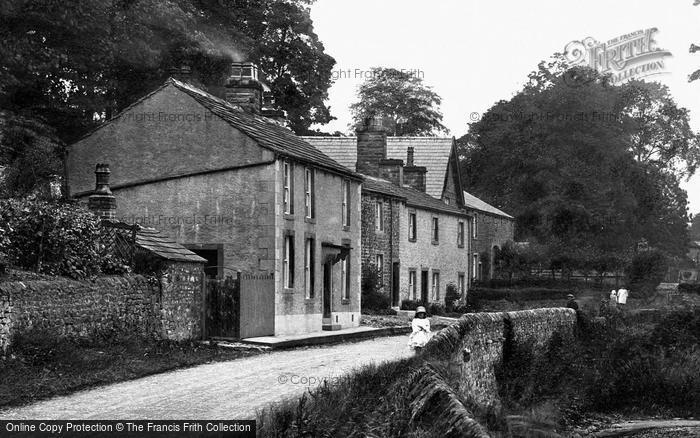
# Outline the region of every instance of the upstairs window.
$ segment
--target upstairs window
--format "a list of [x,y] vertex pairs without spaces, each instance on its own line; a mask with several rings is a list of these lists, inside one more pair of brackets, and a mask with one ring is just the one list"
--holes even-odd
[[383,277],[384,263],[383,258],[383,254],[377,254],[376,257],[376,265],[378,272],[379,277],[381,278]]
[[464,237],[465,231],[464,227],[465,227],[464,221],[460,220],[458,223],[458,227],[457,244],[460,248],[464,247]]
[[408,223],[408,237],[409,241],[415,241],[416,239],[416,213],[414,212],[409,212]]
[[307,168],[305,170],[305,218],[313,218],[315,215],[315,186],[314,181],[315,177],[313,169]]
[[384,206],[383,202],[379,201],[376,204],[376,220],[375,224],[376,226],[376,230],[382,232],[384,231]]
[[342,187],[342,213],[343,221],[342,219],[343,226],[350,226],[350,185],[348,180],[343,180]]
[[283,196],[284,204],[284,212],[287,214],[293,214],[293,168],[291,163],[287,161],[283,161],[284,175],[284,184],[283,182],[284,190]]
[[437,217],[433,217],[432,220],[432,239],[433,243],[438,243],[439,241],[439,218]]
[[472,221],[472,238],[477,238],[478,224],[478,218],[476,214],[474,214]]

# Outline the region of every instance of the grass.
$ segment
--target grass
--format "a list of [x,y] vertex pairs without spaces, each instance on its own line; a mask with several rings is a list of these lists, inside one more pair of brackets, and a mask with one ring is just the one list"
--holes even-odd
[[258,433],[260,437],[307,437],[363,436],[378,437],[389,436],[426,437],[431,435],[410,428],[410,408],[405,392],[409,389],[404,384],[412,370],[416,369],[421,361],[417,358],[410,358],[395,362],[385,363],[380,365],[372,364],[359,369],[350,376],[337,381],[332,385],[327,384],[306,394],[299,400],[293,400],[266,410],[258,414]]
[[26,404],[37,400],[59,395],[63,395],[91,387],[129,380],[170,370],[212,362],[230,360],[257,354],[256,350],[236,350],[189,342],[160,341],[124,336],[104,338],[97,341],[57,339],[37,333],[14,338],[12,348],[5,358],[0,360],[0,406],[4,407]]

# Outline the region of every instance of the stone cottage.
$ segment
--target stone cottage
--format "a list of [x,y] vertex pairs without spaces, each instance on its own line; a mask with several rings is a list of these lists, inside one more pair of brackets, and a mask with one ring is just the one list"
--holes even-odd
[[[366,177],[362,190],[362,266],[373,265],[380,269],[385,293],[389,294],[392,306],[399,306],[403,299],[420,300],[428,302],[444,302],[446,285],[454,284],[463,296],[467,292],[471,256],[469,239],[470,217],[461,206],[463,198],[458,164],[454,155],[452,138],[447,143],[442,139],[387,137],[380,120],[375,119],[357,128],[357,137],[304,137],[307,141],[342,164],[354,168]],[[425,144],[418,152],[413,145]]]
[[384,292],[390,294],[392,305],[399,306],[402,299],[422,299],[428,301],[443,301],[445,285],[453,283],[464,297],[472,281],[488,278],[493,274],[493,250],[514,238],[514,219],[509,215],[464,191],[461,180],[460,169],[453,138],[428,137],[388,137],[379,120],[372,120],[357,129],[356,137],[304,137],[305,140],[345,166],[355,170],[365,176],[362,192],[362,265],[373,264],[381,268],[384,284]]
[[266,115],[262,105],[262,88],[254,65],[234,64],[233,74],[222,89],[222,98],[172,78],[69,147],[65,163],[67,192],[71,197],[82,198],[90,194],[93,163],[110,163],[113,176],[111,188],[119,198],[117,219],[127,222],[136,222],[164,231],[186,247],[206,259],[208,275],[221,277],[239,272],[274,274],[274,302],[260,304],[268,309],[274,307],[271,336],[359,326],[360,300],[360,195],[362,177],[329,157]]
[[471,232],[472,250],[472,267],[470,271],[472,280],[484,280],[494,278],[494,260],[498,251],[506,242],[514,240],[515,222],[513,217],[495,207],[464,191],[464,207],[473,217]]

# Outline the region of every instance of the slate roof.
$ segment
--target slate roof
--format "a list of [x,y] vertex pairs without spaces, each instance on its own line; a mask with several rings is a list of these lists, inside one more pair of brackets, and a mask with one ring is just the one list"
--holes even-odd
[[[441,198],[453,143],[453,138],[437,137],[387,137],[387,159],[401,159],[406,165],[408,147],[412,146],[414,150],[414,166],[426,166],[426,193],[437,198]],[[357,153],[357,137],[332,137],[322,136],[318,137],[306,136],[303,139],[344,166],[356,171]]]
[[467,213],[463,210],[456,206],[447,204],[443,201],[418,190],[412,188],[408,186],[400,188],[406,199],[406,205],[440,212],[454,215],[467,216]]
[[389,181],[383,179],[377,178],[363,174],[364,179],[362,185],[362,191],[368,191],[403,199],[406,199],[400,187],[396,185]]
[[423,192],[407,186],[400,187],[387,180],[382,179],[366,175],[363,175],[364,179],[363,186],[363,190],[389,195],[405,201],[407,206],[414,207],[454,215],[467,216],[465,211],[455,206],[446,204],[444,201],[435,198]]
[[171,84],[192,97],[198,102],[234,127],[257,141],[260,146],[267,148],[281,155],[301,160],[342,174],[359,178],[359,176],[349,168],[340,164],[289,130],[263,117],[246,112],[239,107],[184,82],[179,81],[170,77],[165,84]]
[[139,226],[136,232],[136,245],[139,247],[167,260],[176,261],[205,263],[207,260],[174,241],[161,232],[155,229]]
[[463,192],[464,198],[464,203],[465,207],[477,210],[499,216],[507,218],[513,219],[513,217],[495,207],[494,207],[471,194],[465,191]]

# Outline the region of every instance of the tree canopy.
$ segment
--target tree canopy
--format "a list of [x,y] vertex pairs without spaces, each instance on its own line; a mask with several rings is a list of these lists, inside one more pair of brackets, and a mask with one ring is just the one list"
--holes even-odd
[[372,73],[358,89],[359,101],[349,106],[356,124],[372,117],[381,117],[386,121],[392,121],[388,127],[394,136],[425,136],[448,131],[442,123],[442,115],[439,109],[441,98],[417,75],[400,71],[396,69],[376,67],[372,69]]
[[700,241],[700,213],[696,213],[698,214],[693,215],[690,228],[690,236],[691,240],[698,241]]
[[195,81],[204,87],[221,84],[228,73],[231,61],[251,61],[260,65],[280,107],[287,111],[291,128],[300,134],[306,134],[313,123],[325,124],[332,119],[326,101],[334,59],[326,53],[313,28],[308,8],[312,0],[221,0],[216,2],[203,0],[32,0],[7,0],[0,5],[0,108],[0,166],[6,167],[3,178],[10,192],[25,192],[60,171],[60,155],[65,144],[74,141],[94,126],[160,85],[170,74],[170,68],[186,64],[191,67]]
[[603,260],[626,254],[642,237],[652,245],[675,255],[681,255],[685,250],[687,222],[686,194],[679,186],[679,177],[693,175],[699,154],[698,137],[688,128],[688,111],[676,106],[665,87],[636,81],[613,87],[607,78],[590,69],[543,62],[530,76],[531,82],[510,100],[497,102],[478,122],[471,124],[469,134],[458,141],[468,189],[514,215],[517,220],[518,238],[547,244],[555,259]]

